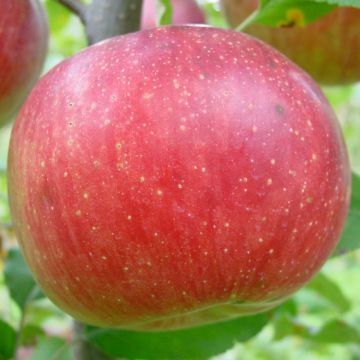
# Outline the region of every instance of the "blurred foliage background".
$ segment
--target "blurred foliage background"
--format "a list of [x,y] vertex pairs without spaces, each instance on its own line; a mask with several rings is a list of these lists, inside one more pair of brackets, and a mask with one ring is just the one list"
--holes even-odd
[[[306,287],[297,293],[291,300],[276,311],[268,324],[253,338],[243,343],[235,344],[232,349],[217,357],[218,360],[273,360],[310,360],[314,359],[339,360],[360,360],[360,252],[356,251],[329,260],[324,267],[321,274]],[[8,252],[15,244],[15,239],[10,228],[11,221],[7,201],[6,178],[6,163],[8,143],[12,125],[0,130],[0,216],[2,244],[0,250],[0,346],[6,335],[14,336],[1,322],[5,322],[15,329],[22,328],[22,335],[17,341],[21,348],[17,359],[71,359],[70,351],[67,345],[73,336],[72,320],[58,309],[47,299],[36,300],[38,295],[23,304],[10,298],[9,287],[5,286],[4,261],[6,256],[12,258],[7,273],[13,281],[17,281],[16,272],[26,271],[16,252]],[[79,51],[87,45],[83,27],[78,18],[52,0],[43,0],[48,13],[51,34],[49,51],[44,73],[64,59]],[[360,83],[352,86],[323,88],[335,110],[341,123],[349,150],[353,170],[360,175]],[[226,26],[217,2],[213,0],[198,1],[205,10],[211,24],[222,27]],[[16,286],[32,286],[31,280],[28,279]],[[21,298],[21,294],[15,294],[19,289],[14,289],[15,295]]]

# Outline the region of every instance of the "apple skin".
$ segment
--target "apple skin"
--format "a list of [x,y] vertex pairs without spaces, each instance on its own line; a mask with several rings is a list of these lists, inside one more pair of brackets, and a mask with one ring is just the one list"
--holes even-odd
[[46,56],[48,39],[48,28],[46,16],[40,3],[36,0],[0,0],[0,10],[1,8],[0,20],[0,127],[11,120],[40,74]]
[[[276,48],[309,73],[318,82],[325,85],[343,85],[360,81],[360,9],[348,7],[339,7],[327,15],[304,27],[297,26],[293,27],[273,28],[264,25],[256,24],[248,27],[243,31],[260,39]],[[222,0],[222,7],[229,23],[233,28],[238,25],[257,8],[258,0]]]
[[159,330],[192,326],[258,312],[275,306],[305,284],[319,269],[337,244],[347,213],[350,195],[350,173],[347,152],[337,120],[322,92],[311,78],[274,49],[242,33],[200,26],[170,26],[117,37],[91,47],[60,64],[38,82],[18,116],[12,134],[9,157],[9,193],[12,216],[23,253],[35,277],[46,294],[61,308],[83,322],[103,326],[142,330]]
[[[173,8],[173,24],[203,24],[206,22],[205,17],[203,12],[197,4],[195,0],[173,0],[171,1]],[[143,0],[143,11],[141,21],[141,29],[149,29],[153,28],[157,26],[156,19],[156,4],[157,0]]]

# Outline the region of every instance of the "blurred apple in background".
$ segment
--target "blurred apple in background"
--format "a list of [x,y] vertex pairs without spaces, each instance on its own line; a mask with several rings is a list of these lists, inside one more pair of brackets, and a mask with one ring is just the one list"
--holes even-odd
[[[173,7],[173,24],[201,24],[205,23],[205,16],[203,12],[197,4],[195,0],[171,0]],[[141,29],[147,29],[151,28],[156,27],[156,6],[157,0],[143,0],[143,10],[141,24]]]
[[47,49],[48,33],[47,20],[41,4],[36,0],[0,0],[0,127],[11,120],[33,85],[39,76],[45,59]]
[[[355,82],[360,80],[360,9],[348,7],[340,7],[305,27],[297,26],[290,26],[277,28],[256,24],[247,27],[244,31],[266,42],[279,50],[304,69],[318,82],[325,85],[342,85]],[[222,6],[229,23],[232,27],[236,27],[257,8],[259,0],[221,0]]]

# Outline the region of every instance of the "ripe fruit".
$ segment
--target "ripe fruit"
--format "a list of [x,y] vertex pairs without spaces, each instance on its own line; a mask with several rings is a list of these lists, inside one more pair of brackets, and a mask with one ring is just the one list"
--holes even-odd
[[[173,0],[171,1],[173,8],[173,24],[201,24],[205,23],[205,19],[204,15],[202,11],[197,4],[195,0]],[[157,0],[143,0],[143,10],[141,22],[141,29],[148,29],[153,28],[157,26],[156,21],[156,4]]]
[[43,9],[37,0],[0,0],[0,111],[0,127],[9,121],[23,101],[34,83],[39,76],[46,55],[48,32],[46,18]]
[[138,329],[170,328],[194,325],[260,311],[274,306],[308,281],[324,262],[336,245],[347,213],[350,187],[349,164],[341,133],[333,112],[317,85],[303,72],[270,47],[240,33],[206,27],[177,26],[154,29],[114,38],[87,49],[59,65],[41,80],[30,95],[15,124],[10,147],[9,168],[10,203],[16,229],[26,260],[44,291],[60,307],[82,321],[99,325]]
[[[336,9],[329,14],[304,27],[297,26],[293,27],[274,28],[256,24],[245,29],[246,32],[266,42],[279,50],[304,69],[316,80],[322,84],[339,85],[360,81],[360,9],[348,7],[341,7]],[[235,27],[256,9],[259,0],[222,0],[222,5],[226,16],[231,26]]]

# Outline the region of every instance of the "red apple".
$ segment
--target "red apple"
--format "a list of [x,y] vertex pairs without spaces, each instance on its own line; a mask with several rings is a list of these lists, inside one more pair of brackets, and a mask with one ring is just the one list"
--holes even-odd
[[317,85],[301,70],[272,48],[241,33],[207,27],[178,26],[153,29],[111,39],[89,48],[62,63],[46,75],[35,87],[18,116],[12,135],[9,162],[9,190],[12,215],[24,255],[38,282],[50,299],[76,318],[91,324],[137,329],[163,329],[189,326],[261,311],[276,305],[306,283],[319,269],[336,245],[343,227],[349,203],[350,179],[347,153],[335,115]]
[[[203,12],[197,4],[195,0],[171,0],[173,8],[173,24],[201,24],[205,23],[205,18]],[[143,0],[143,11],[141,21],[141,29],[148,29],[153,28],[157,26],[156,19],[156,6],[157,0]]]
[[10,120],[21,104],[40,74],[45,57],[47,48],[48,30],[46,16],[40,4],[37,0],[0,0],[0,106],[0,127]]
[[[305,27],[298,26],[278,28],[273,28],[263,25],[252,25],[245,29],[246,32],[266,42],[279,50],[304,69],[316,80],[322,84],[339,85],[360,81],[360,9],[348,7],[339,7],[330,13]],[[258,0],[222,0],[222,5],[226,16],[231,26],[236,27],[255,10],[258,4]]]

